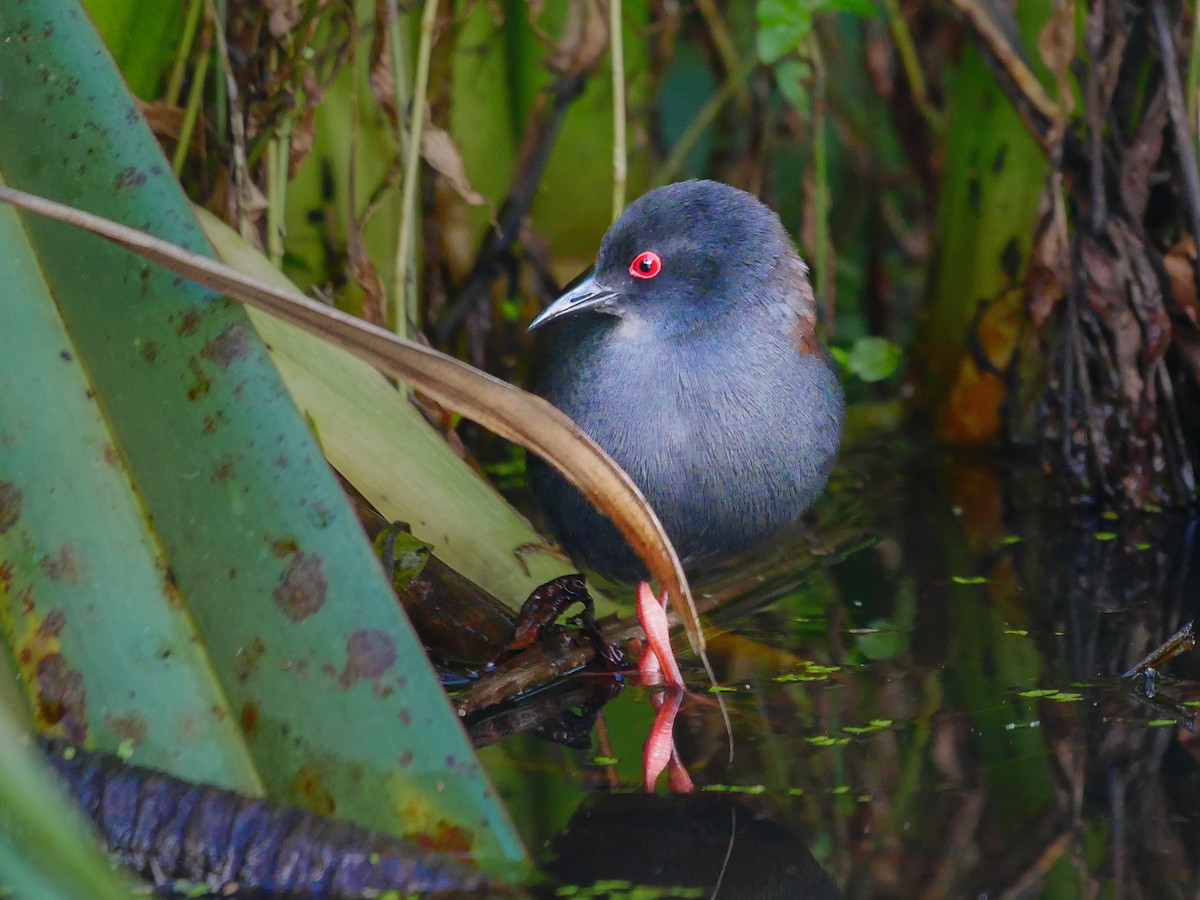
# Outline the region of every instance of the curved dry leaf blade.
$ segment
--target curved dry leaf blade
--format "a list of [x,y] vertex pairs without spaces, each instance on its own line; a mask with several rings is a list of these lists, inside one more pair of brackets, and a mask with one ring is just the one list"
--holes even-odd
[[471,206],[482,206],[487,204],[486,198],[472,187],[466,174],[464,161],[461,153],[448,132],[426,122],[421,133],[421,156],[446,179],[459,197]]
[[200,284],[254,306],[335,343],[389,375],[417,385],[438,402],[545,458],[616,524],[657,580],[663,585],[694,649],[709,669],[699,619],[680,561],[654,512],[630,477],[567,416],[544,400],[434,350],[403,339],[387,331],[301,295],[246,276],[232,268],[110,220],[12,188],[0,187],[0,200],[38,214],[79,227],[122,246]]

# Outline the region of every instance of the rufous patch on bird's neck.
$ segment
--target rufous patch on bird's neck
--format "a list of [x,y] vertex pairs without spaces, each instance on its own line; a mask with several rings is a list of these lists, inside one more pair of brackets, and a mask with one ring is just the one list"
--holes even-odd
[[802,315],[796,319],[792,332],[792,337],[796,346],[803,355],[811,355],[818,352],[820,347],[815,335],[815,322],[811,317]]

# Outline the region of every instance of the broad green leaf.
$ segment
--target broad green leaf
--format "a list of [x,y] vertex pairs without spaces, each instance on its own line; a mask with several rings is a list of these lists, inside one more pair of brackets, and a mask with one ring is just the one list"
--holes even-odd
[[811,77],[811,67],[808,62],[794,59],[780,61],[775,68],[775,76],[781,95],[795,108],[801,112],[807,112],[811,104],[808,82]]
[[[250,791],[261,782],[269,796],[465,850],[492,869],[525,857],[361,530],[241,308],[68,226],[5,211],[10,251],[0,255],[6,341],[20,309],[23,344],[0,356],[4,385],[0,429],[20,452],[4,453],[0,481],[6,482],[0,625],[16,659],[30,649],[26,686],[31,709],[65,735],[114,750],[120,736],[133,741],[135,761]],[[4,182],[142,227],[172,242],[208,253],[208,244],[108,55],[75,2],[30,0],[0,7],[0,117],[0,177]]]
[[[407,522],[415,535],[433,545],[440,559],[514,608],[519,608],[533,588],[570,570],[568,561],[550,553],[539,535],[450,449],[403,393],[395,390],[379,372],[342,349],[261,312],[248,310],[298,408],[313,422],[326,457],[389,520]],[[223,260],[249,275],[288,289],[291,284],[239,235],[201,209],[199,219]]]
[[708,668],[704,638],[682,565],[658,519],[631,478],[567,416],[544,400],[450,357],[295,292],[248,276],[225,264],[116,221],[33,194],[0,186],[0,200],[105,238],[198,283],[220,291],[337,344],[388,375],[411,382],[440,403],[473,419],[501,436],[543,456],[617,525],[665,592],[684,625],[692,646]]
[[876,336],[868,336],[855,341],[846,358],[846,365],[849,372],[868,383],[884,380],[894,374],[900,362],[902,352],[898,345],[884,338]]
[[183,24],[185,0],[85,0],[84,5],[102,39],[115,58],[131,91],[144,99],[150,99],[156,95],[165,71],[180,51],[179,38]]
[[760,60],[768,64],[773,63],[798,48],[811,32],[813,21],[812,5],[804,0],[758,0],[756,10],[758,29],[756,36],[756,46]]
[[[147,523],[119,445],[109,428],[80,355],[60,315],[34,245],[11,207],[0,208],[0,273],[5,285],[4,325],[0,337],[0,551],[3,570],[0,624],[29,691],[37,723],[69,740],[112,748],[127,738],[135,739],[140,758],[209,782],[257,794],[263,788],[237,731],[236,719],[202,649],[192,620],[172,585],[172,564]],[[97,278],[93,298],[104,298],[103,281]]]
[[[941,436],[960,446],[994,438],[1001,420],[997,410],[1004,392],[999,379],[976,377],[971,339],[988,333],[986,354],[999,361],[1017,344],[1024,315],[1022,293],[1011,287],[1024,283],[1039,210],[1051,166],[1045,154],[1003,92],[984,56],[969,46],[947,80],[945,160],[938,192],[934,245],[938,248],[938,264],[932,268],[913,345],[921,347],[921,365],[914,370],[921,381],[916,390]],[[1013,7],[1026,47],[1036,47],[1039,35],[1056,6],[1046,0],[1027,0]],[[986,329],[979,316],[989,319]]]
[[767,64],[773,63],[797,49],[812,32],[814,14],[822,12],[843,12],[865,17],[875,16],[877,10],[873,0],[757,0],[756,11],[758,30],[756,34],[756,46],[760,60]]

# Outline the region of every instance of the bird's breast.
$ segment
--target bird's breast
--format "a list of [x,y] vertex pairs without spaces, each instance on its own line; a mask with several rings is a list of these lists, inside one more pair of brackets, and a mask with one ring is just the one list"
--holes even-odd
[[635,323],[615,323],[612,328],[572,333],[554,341],[538,373],[534,389],[569,415],[625,468],[655,508],[685,561],[717,557],[741,550],[796,521],[823,487],[841,438],[842,390],[823,353],[804,353],[786,332],[745,343],[728,334],[723,339],[656,341]]

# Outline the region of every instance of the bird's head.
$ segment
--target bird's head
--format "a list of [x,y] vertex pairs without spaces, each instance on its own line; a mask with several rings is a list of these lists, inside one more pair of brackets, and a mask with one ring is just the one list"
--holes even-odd
[[717,321],[725,312],[739,312],[773,300],[762,292],[782,256],[796,254],[775,213],[751,195],[727,185],[710,181],[687,181],[654,190],[629,205],[603,238],[596,264],[530,323],[531,331],[553,321],[586,312],[673,328],[687,328],[697,323]]

